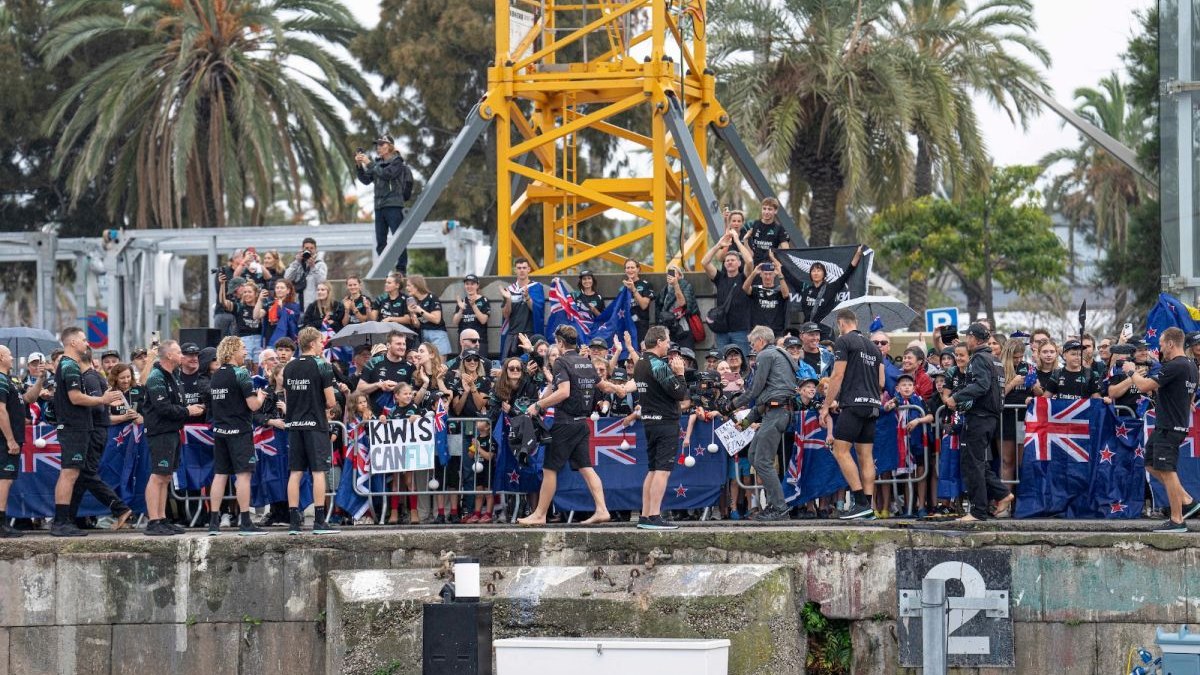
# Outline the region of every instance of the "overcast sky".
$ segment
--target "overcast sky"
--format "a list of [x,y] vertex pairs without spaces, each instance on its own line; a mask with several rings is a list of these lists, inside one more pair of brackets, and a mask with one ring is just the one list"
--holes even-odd
[[[1037,37],[1050,53],[1053,62],[1046,75],[1058,101],[1068,107],[1074,107],[1073,90],[1083,86],[1095,86],[1102,77],[1115,70],[1123,70],[1120,56],[1137,27],[1133,11],[1151,7],[1155,0],[1034,0],[1035,14],[1038,25]],[[977,111],[990,152],[998,164],[1033,163],[1052,150],[1077,144],[1079,140],[1074,130],[1061,124],[1057,116],[1049,111],[1032,121],[1027,131],[1013,125],[1002,111],[993,108],[981,98],[977,103]],[[372,27],[378,22],[379,0],[345,0],[361,22]]]

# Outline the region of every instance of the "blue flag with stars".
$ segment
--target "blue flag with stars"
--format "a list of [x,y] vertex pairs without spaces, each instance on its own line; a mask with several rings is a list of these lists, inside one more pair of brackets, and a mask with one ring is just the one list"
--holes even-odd
[[1111,519],[1125,519],[1140,518],[1143,509],[1145,490],[1145,467],[1144,450],[1141,445],[1143,421],[1139,419],[1118,417],[1113,406],[1106,406],[1093,418],[1091,427],[1092,447],[1099,449],[1090,458],[1091,473],[1089,490],[1093,512],[1092,517]]
[[1159,348],[1159,337],[1164,330],[1171,327],[1179,327],[1186,334],[1200,329],[1200,322],[1193,318],[1189,307],[1177,298],[1169,294],[1161,293],[1157,302],[1147,315],[1146,341],[1149,347],[1157,352]]

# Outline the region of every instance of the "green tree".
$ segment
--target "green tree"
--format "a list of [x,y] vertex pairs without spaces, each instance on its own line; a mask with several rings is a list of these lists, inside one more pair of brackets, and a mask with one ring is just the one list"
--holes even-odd
[[1065,274],[1066,253],[1052,228],[1051,220],[1042,207],[1041,195],[1034,186],[1041,173],[1039,167],[1013,166],[992,169],[985,187],[968,191],[957,201],[924,197],[887,209],[876,216],[869,237],[882,255],[894,258],[894,265],[906,268],[919,267],[927,276],[946,269],[958,279],[966,295],[969,315],[974,318],[982,308],[989,320],[995,325],[993,297],[996,284],[1008,291],[1024,295],[1040,294]]
[[329,46],[346,46],[362,29],[338,0],[126,0],[121,3],[63,0],[54,7],[55,25],[41,45],[46,64],[50,69],[74,57],[83,47],[112,40],[126,41],[134,46],[102,61],[66,90],[49,110],[47,128],[58,134],[58,150],[80,147],[77,158],[60,152],[51,166],[56,175],[66,175],[69,192],[75,200],[97,181],[107,185],[106,211],[136,227],[222,226],[230,222],[258,224],[277,199],[285,199],[292,213],[302,212],[309,199],[322,217],[332,194],[340,201],[342,184],[332,179],[335,164],[349,164],[351,155],[346,126],[332,99],[350,106],[368,89],[356,66],[331,53]]

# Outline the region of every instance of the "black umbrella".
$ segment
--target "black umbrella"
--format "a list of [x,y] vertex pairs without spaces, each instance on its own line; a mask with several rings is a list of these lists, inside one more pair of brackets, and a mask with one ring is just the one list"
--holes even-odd
[[879,330],[889,331],[896,330],[906,330],[916,316],[916,312],[901,301],[891,296],[862,296],[847,300],[836,306],[821,322],[832,327],[836,325],[836,315],[839,310],[848,309],[855,313],[860,330],[865,330],[872,325],[877,316],[883,326]]
[[371,321],[347,325],[334,335],[329,342],[329,346],[340,347],[357,347],[361,345],[370,345],[382,342],[390,333],[399,332],[408,335],[415,335],[414,331],[397,323]]
[[46,330],[27,327],[0,328],[0,343],[8,347],[13,354],[15,360],[27,357],[31,353],[40,352],[46,355],[62,346],[56,335]]

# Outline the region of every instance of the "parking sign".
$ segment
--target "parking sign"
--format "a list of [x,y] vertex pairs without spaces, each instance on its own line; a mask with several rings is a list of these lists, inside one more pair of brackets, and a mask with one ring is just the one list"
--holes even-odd
[[925,316],[926,332],[932,333],[937,326],[948,325],[958,326],[958,311],[956,307],[946,307],[944,308],[926,309]]

